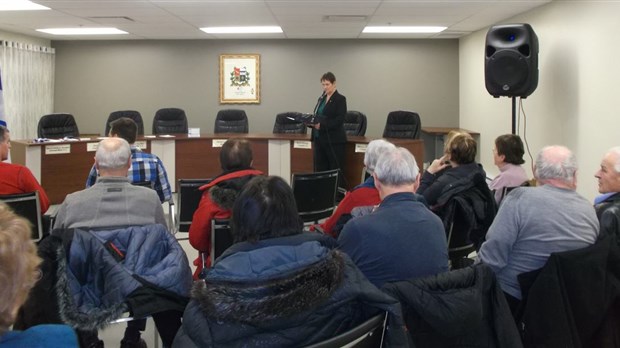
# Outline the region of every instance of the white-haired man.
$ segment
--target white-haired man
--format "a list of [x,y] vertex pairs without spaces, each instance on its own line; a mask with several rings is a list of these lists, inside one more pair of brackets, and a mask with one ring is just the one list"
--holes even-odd
[[601,233],[610,234],[615,234],[620,238],[620,194],[618,194],[620,191],[620,147],[613,147],[607,151],[601,162],[600,169],[594,174],[598,181],[598,191],[602,194],[595,199],[595,209],[601,225]]
[[339,248],[347,253],[370,282],[379,287],[388,282],[397,281],[437,274],[448,270],[448,256],[446,236],[441,219],[427,208],[423,197],[414,193],[419,185],[420,175],[414,156],[406,149],[398,147],[384,152],[376,163],[373,178],[381,200],[380,205],[370,214],[355,218],[346,223],[338,239]]
[[537,270],[543,267],[551,253],[580,249],[595,243],[599,232],[599,224],[593,207],[587,200],[576,192],[576,183],[577,161],[573,153],[567,147],[554,145],[543,148],[539,153],[536,160],[534,174],[539,186],[531,188],[527,187],[514,189],[504,200],[486,236],[479,253],[479,259],[493,269],[512,309],[516,309],[522,297],[521,291],[517,276],[522,273]]

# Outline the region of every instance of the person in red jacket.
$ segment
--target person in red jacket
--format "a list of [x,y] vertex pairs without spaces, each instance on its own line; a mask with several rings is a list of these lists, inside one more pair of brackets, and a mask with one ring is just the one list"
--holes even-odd
[[10,143],[10,134],[8,129],[4,126],[0,126],[0,195],[4,195],[26,193],[38,191],[42,215],[48,210],[50,204],[47,194],[27,167],[17,164],[3,162],[8,159],[8,157],[11,146]]
[[203,193],[199,205],[194,214],[189,232],[190,245],[200,252],[194,263],[197,268],[193,279],[197,279],[204,266],[209,267],[212,261],[209,256],[211,245],[211,220],[216,219],[226,219],[230,218],[233,205],[237,197],[247,182],[254,177],[264,173],[251,167],[253,158],[251,145],[246,139],[232,138],[224,143],[220,152],[220,165],[223,172],[208,184],[199,188]]
[[[382,139],[378,139],[370,142],[367,147],[364,158],[364,163],[367,172],[371,174],[363,183],[355,187],[354,189],[347,193],[334,212],[327,220],[318,226],[322,232],[337,238],[344,225],[351,217],[351,212],[355,207],[372,206],[379,204],[381,201],[372,176],[377,161],[382,153],[395,147],[392,143]],[[316,225],[311,227],[311,230],[316,229]]]

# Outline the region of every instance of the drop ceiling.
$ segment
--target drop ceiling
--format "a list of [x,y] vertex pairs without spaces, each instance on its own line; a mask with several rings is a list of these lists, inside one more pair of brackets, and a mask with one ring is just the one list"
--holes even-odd
[[[516,1],[498,0],[476,1],[464,0],[460,1],[376,0],[208,0],[123,0],[119,1],[59,0],[33,0],[52,9],[45,11],[16,11],[0,12],[0,30],[53,40],[88,40],[99,39],[112,40],[161,39],[251,39],[255,38],[320,39],[425,38],[457,38],[500,22],[550,2],[552,0],[528,0]],[[81,27],[114,27],[126,31],[129,35],[79,36],[55,36],[34,31],[41,28]],[[216,35],[203,33],[199,28],[210,26],[243,26],[280,25],[284,32],[280,34],[256,34]],[[366,25],[386,26],[447,26],[446,30],[437,34],[373,34],[361,33]]]

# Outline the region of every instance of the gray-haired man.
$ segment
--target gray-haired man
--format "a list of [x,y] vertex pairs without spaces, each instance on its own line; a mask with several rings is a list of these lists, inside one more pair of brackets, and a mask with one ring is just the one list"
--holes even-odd
[[576,182],[577,162],[573,153],[567,147],[554,145],[543,148],[537,156],[534,174],[539,186],[531,188],[527,187],[514,189],[504,200],[486,236],[486,240],[482,245],[479,254],[479,259],[493,269],[512,308],[516,306],[522,298],[517,276],[522,273],[539,269],[543,267],[551,253],[573,250],[587,247],[596,241],[599,231],[599,223],[593,207],[587,200],[576,192]]

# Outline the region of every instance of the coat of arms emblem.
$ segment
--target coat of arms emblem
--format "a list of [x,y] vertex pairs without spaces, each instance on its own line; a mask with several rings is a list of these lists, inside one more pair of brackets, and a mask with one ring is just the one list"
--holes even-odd
[[231,72],[230,75],[231,88],[233,86],[241,87],[239,86],[248,86],[250,85],[249,80],[250,82],[250,75],[245,66],[241,67],[237,67],[235,66]]

